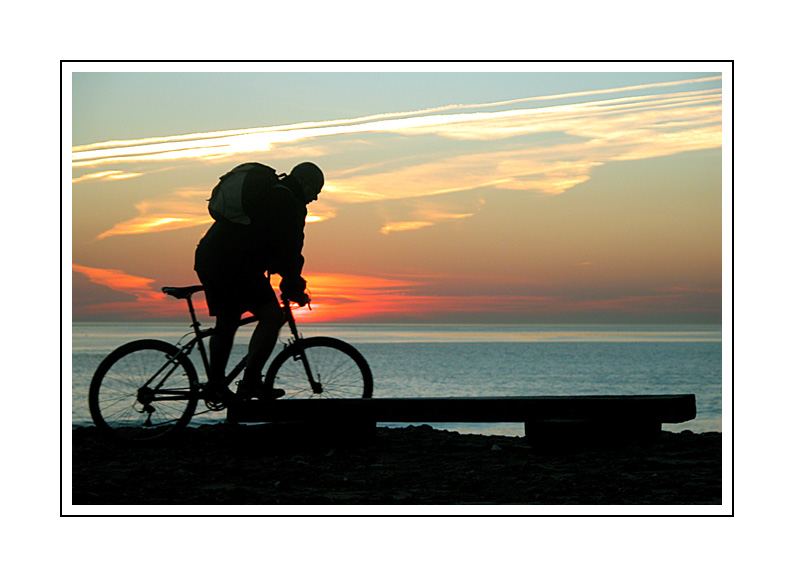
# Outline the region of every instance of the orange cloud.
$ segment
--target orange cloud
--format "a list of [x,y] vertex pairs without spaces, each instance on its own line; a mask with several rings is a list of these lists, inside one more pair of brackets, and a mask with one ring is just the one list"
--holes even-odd
[[[210,224],[214,221],[208,212],[206,202],[209,192],[200,190],[187,189],[175,191],[174,198],[162,200],[141,202],[135,205],[140,216],[118,223],[110,229],[99,234],[96,238],[101,239],[116,235],[127,235],[160,232]],[[307,223],[321,222],[334,217],[336,213],[331,209],[311,210],[306,219]]]
[[[155,280],[131,275],[119,270],[113,269],[102,269],[73,264],[71,269],[86,276],[90,281],[124,293],[135,295],[137,297],[144,297],[144,301],[154,297],[152,293],[151,284]],[[164,296],[161,294],[158,298]]]
[[110,229],[98,235],[97,240],[116,235],[125,235],[158,232],[209,224],[213,221],[207,210],[206,203],[200,200],[206,200],[208,193],[202,190],[184,189],[175,192],[172,198],[161,200],[140,202],[134,206],[141,215],[132,219],[117,224]]
[[305,274],[312,301],[312,309],[298,309],[295,316],[303,320],[313,322],[333,322],[343,320],[365,319],[394,308],[394,301],[401,301],[409,289],[421,285],[418,281],[403,280],[344,274]]
[[[517,318],[549,318],[560,313],[616,313],[639,316],[654,314],[668,315],[672,313],[685,314],[695,312],[720,313],[719,290],[675,287],[653,293],[600,299],[572,299],[561,295],[509,294],[428,295],[438,278],[418,277],[413,280],[337,274],[306,274],[308,288],[312,298],[311,309],[304,307],[293,312],[300,322],[354,322],[407,320],[431,322],[446,318],[488,318],[497,322]],[[112,316],[134,319],[151,319],[188,318],[184,304],[169,297],[152,287],[155,280],[128,274],[118,270],[94,268],[73,264],[73,269],[95,283],[136,299],[132,302],[127,301],[89,305],[74,310],[75,315],[82,318]],[[200,295],[195,302],[199,317],[205,319],[209,315]],[[278,277],[274,277],[273,283],[278,295]]]
[[131,275],[117,269],[105,269],[84,266],[72,263],[72,269],[86,277],[89,281],[126,295],[131,295],[136,299],[132,302],[125,302],[105,303],[85,306],[73,312],[82,316],[99,316],[107,314],[121,313],[130,317],[172,316],[176,313],[177,309],[161,291],[153,288],[154,279]]
[[380,230],[381,233],[386,234],[393,232],[400,232],[420,229],[428,226],[432,226],[438,223],[453,220],[457,220],[472,217],[474,213],[457,214],[453,213],[446,213],[438,211],[425,210],[421,210],[417,213],[427,218],[427,220],[408,221],[390,222],[384,225]]
[[[371,316],[399,312],[404,305],[405,291],[420,284],[419,282],[351,275],[320,275],[306,277],[313,300],[312,311],[307,308],[296,310],[296,316],[309,322],[331,322],[341,320],[365,319]],[[91,282],[135,298],[134,302],[124,301],[88,305],[73,311],[79,317],[98,317],[111,315],[134,319],[188,317],[184,304],[164,295],[159,289],[152,286],[156,280],[132,275],[119,270],[96,268],[73,264],[73,270],[83,275]],[[195,302],[198,315],[207,317],[207,310],[200,293]],[[273,279],[274,288],[279,295],[278,286],[280,279],[276,275]]]
[[614,313],[636,316],[652,314],[667,315],[671,313],[719,312],[719,299],[704,301],[698,296],[704,292],[719,297],[720,290],[699,290],[674,287],[645,294],[597,299],[579,299],[558,295],[534,294],[492,294],[440,295],[428,294],[437,278],[420,277],[415,280],[384,279],[364,276],[327,274],[306,276],[312,298],[312,309],[303,308],[295,311],[296,317],[303,322],[358,322],[370,320],[408,319],[414,321],[433,321],[442,318],[490,318],[500,322],[507,318],[550,318],[561,313],[591,314]]
[[157,232],[173,230],[205,224],[212,222],[212,218],[208,216],[186,216],[176,217],[165,214],[153,214],[132,219],[118,224],[97,236],[97,239],[101,239],[115,235],[124,235]]
[[560,301],[554,297],[527,295],[512,296],[458,295],[440,295],[426,294],[430,285],[438,281],[439,277],[418,277],[414,280],[335,274],[307,274],[306,278],[312,299],[311,310],[304,308],[295,310],[296,318],[303,322],[358,322],[370,320],[402,318],[406,319],[431,321],[441,315],[462,315],[480,313],[508,314],[533,310],[543,310]]
[[428,221],[405,221],[403,222],[391,222],[384,225],[380,230],[381,233],[386,234],[393,232],[398,232],[415,230],[429,226],[431,226],[435,223]]
[[324,210],[315,210],[310,208],[307,216],[305,220],[306,223],[313,223],[322,222],[329,219],[336,217],[336,211],[328,209]]

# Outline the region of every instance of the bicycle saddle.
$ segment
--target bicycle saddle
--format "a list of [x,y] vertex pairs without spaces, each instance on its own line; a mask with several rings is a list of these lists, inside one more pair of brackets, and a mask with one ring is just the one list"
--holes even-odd
[[201,285],[192,285],[194,286],[182,287],[162,287],[162,292],[175,298],[180,299],[190,298],[194,293],[204,290],[204,287]]

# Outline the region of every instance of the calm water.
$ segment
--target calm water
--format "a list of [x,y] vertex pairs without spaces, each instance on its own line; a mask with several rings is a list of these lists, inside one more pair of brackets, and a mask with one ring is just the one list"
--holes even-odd
[[[374,375],[376,397],[490,396],[599,394],[666,394],[693,393],[697,395],[698,418],[682,425],[665,425],[665,430],[721,431],[722,369],[721,327],[717,326],[631,326],[591,325],[586,326],[418,325],[351,325],[305,324],[301,326],[304,336],[329,335],[351,342],[366,356]],[[72,334],[72,424],[77,425],[91,424],[86,400],[91,376],[102,359],[117,346],[137,338],[154,338],[175,342],[190,330],[184,323],[74,323]],[[523,435],[522,423],[449,424],[433,423],[433,427],[486,434]],[[244,354],[250,328],[239,331],[231,364]],[[196,424],[225,418],[223,412],[195,417]],[[198,369],[201,364],[197,354],[193,360]]]

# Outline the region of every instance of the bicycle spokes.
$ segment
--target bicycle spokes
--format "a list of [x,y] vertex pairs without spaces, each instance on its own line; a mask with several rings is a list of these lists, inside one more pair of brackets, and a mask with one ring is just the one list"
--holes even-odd
[[158,439],[187,425],[194,411],[198,399],[197,378],[194,368],[185,355],[177,347],[161,341],[147,339],[126,344],[118,348],[103,361],[94,376],[89,392],[89,404],[92,416],[97,425],[118,438],[130,441],[144,441]]
[[370,370],[364,359],[351,345],[329,337],[314,337],[301,340],[289,346],[274,359],[266,377],[266,384],[285,391],[285,399],[298,398],[344,398],[369,397],[372,393],[372,379]]

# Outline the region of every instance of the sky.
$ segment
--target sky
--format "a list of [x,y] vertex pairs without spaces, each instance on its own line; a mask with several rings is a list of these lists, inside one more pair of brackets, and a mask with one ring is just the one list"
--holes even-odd
[[206,202],[219,177],[238,164],[256,160],[286,173],[296,164],[310,159],[324,170],[327,181],[319,200],[309,206],[304,253],[313,309],[299,311],[303,322],[459,323],[720,323],[722,314],[723,194],[723,75],[720,64],[658,68],[648,62],[646,70],[572,71],[510,69],[391,71],[242,71],[112,70],[70,70],[66,102],[71,133],[72,317],[74,321],[184,319],[184,304],[162,294],[159,287],[198,284],[192,265],[196,244],[212,222]]

